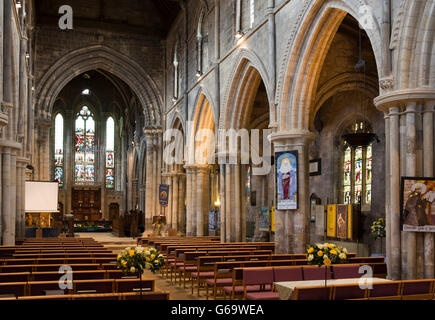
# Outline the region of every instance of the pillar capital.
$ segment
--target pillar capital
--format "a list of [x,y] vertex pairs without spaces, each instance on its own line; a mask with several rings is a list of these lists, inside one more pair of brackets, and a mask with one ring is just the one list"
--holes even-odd
[[415,88],[413,89],[408,89],[392,91],[385,94],[379,96],[374,99],[374,103],[378,110],[386,112],[392,107],[397,106],[401,104],[407,104],[410,102],[420,102],[433,101],[435,94],[435,89],[431,88]]
[[296,145],[300,145],[304,146],[311,142],[311,141],[315,139],[315,134],[309,130],[297,129],[287,131],[281,131],[270,135],[270,140],[274,145],[276,149],[284,149],[291,146],[292,147]]

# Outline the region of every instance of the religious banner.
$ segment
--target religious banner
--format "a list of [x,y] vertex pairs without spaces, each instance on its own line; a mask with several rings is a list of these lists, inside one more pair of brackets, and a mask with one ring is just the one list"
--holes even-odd
[[169,189],[169,185],[160,185],[159,188],[159,202],[161,206],[168,206]]
[[328,205],[327,210],[327,236],[330,237],[335,237],[336,235],[336,205]]
[[294,150],[296,151],[279,152],[275,154],[276,164],[276,177],[277,185],[276,189],[277,205],[277,210],[294,210],[298,209],[298,151]]
[[348,224],[347,226],[348,214],[348,206],[346,205],[337,205],[336,224],[336,237],[342,239],[346,239],[348,236],[347,230]]
[[275,207],[272,207],[271,212],[271,231],[274,232],[275,232]]
[[402,177],[401,184],[401,227],[402,231],[413,232],[435,232],[435,178],[431,177]]
[[269,231],[270,225],[269,212],[269,208],[267,207],[262,207],[260,208],[259,217],[259,231]]

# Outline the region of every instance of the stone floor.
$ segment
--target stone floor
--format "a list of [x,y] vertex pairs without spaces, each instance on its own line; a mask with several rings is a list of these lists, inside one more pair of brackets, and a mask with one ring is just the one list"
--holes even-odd
[[[190,286],[185,289],[177,284],[172,283],[160,274],[161,273],[154,274],[147,270],[146,270],[143,277],[148,279],[150,278],[155,280],[156,286],[156,290],[162,291],[166,291],[170,292],[170,300],[205,300],[205,290],[201,290],[201,296],[197,298],[196,291],[192,296]],[[129,238],[120,238],[115,236],[111,233],[75,233],[75,237],[93,238],[97,241],[101,243],[106,247],[116,253],[118,253],[122,250],[127,247],[133,247],[137,244],[135,239]]]

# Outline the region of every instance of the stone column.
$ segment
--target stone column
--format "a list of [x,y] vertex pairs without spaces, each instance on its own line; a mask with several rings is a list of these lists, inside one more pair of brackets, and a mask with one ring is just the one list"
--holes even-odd
[[165,213],[168,230],[172,228],[173,220],[172,212],[173,204],[173,190],[172,177],[172,173],[168,173],[165,178],[166,182],[169,187],[168,204],[168,205],[165,209],[166,212]]
[[191,185],[191,194],[192,198],[191,201],[192,206],[191,211],[191,222],[190,220],[191,226],[190,225],[192,237],[193,236],[197,236],[197,222],[196,224],[197,218],[197,191],[198,187],[197,180],[197,171],[196,167],[192,167],[192,171],[191,176],[192,174],[191,180],[192,178]]
[[[423,110],[423,175],[426,177],[434,177],[434,143],[433,139],[434,131],[434,113],[435,101],[431,101],[426,103]],[[434,267],[435,261],[435,233],[425,233],[424,236],[424,278],[431,279],[435,277]]]
[[305,247],[309,239],[309,220],[310,216],[309,193],[309,172],[308,167],[309,163],[308,154],[308,149],[310,141],[316,136],[308,131],[296,130],[291,132],[273,133],[272,138],[275,152],[298,150],[298,178],[297,182],[298,198],[298,209],[294,210],[276,210],[276,226],[275,239],[277,252],[300,253],[305,252]]
[[220,236],[221,242],[225,242],[226,240],[226,199],[225,178],[225,173],[226,167],[223,163],[220,166],[219,178],[220,192],[220,200],[221,204],[220,209]]
[[385,171],[385,183],[386,205],[386,222],[385,220],[386,226],[386,242],[387,272],[389,276],[392,270],[391,261],[391,231],[390,233],[391,227],[391,216],[390,193],[390,153],[388,152],[390,149],[390,126],[389,117],[388,113],[384,113],[385,119],[385,135],[386,139],[385,144],[385,150],[387,151],[385,154],[385,160],[386,164]]
[[[208,219],[206,219],[206,215],[208,215],[209,205],[209,190],[208,185],[209,187],[209,181],[208,176],[209,170],[208,166],[198,166],[197,171],[197,197],[196,201],[197,205],[196,210],[196,236],[203,236],[207,234],[206,229],[208,230]],[[204,225],[207,224],[207,226]]]
[[2,245],[15,245],[15,223],[12,224],[12,216],[16,213],[12,213],[11,188],[11,148],[3,148],[2,153],[2,218]]
[[185,203],[186,181],[186,176],[183,174],[179,174],[178,183],[179,190],[178,193],[179,200],[178,201],[178,230],[180,235],[185,235],[186,233],[186,214]]
[[233,190],[231,180],[231,165],[225,165],[225,181],[224,179],[225,197],[224,201],[225,207],[225,242],[232,242],[232,225],[233,221],[231,213],[232,213],[231,202],[231,192],[233,192]]
[[152,195],[153,193],[152,177],[153,173],[153,159],[152,155],[153,149],[153,143],[152,134],[150,130],[145,130],[146,144],[146,172],[145,195],[145,230],[152,230],[152,221],[155,214],[153,211],[152,201],[153,201]]
[[[407,106],[405,111],[406,115],[406,175],[412,177],[417,176],[416,167],[416,102],[410,102]],[[417,275],[417,236],[415,232],[407,232],[407,268],[408,269],[407,276],[408,279],[416,279]]]
[[172,178],[172,187],[173,191],[171,192],[172,196],[172,212],[170,213],[172,216],[172,223],[171,228],[177,230],[178,232],[178,215],[181,214],[178,210],[179,210],[179,206],[178,204],[179,200],[179,196],[178,194],[179,188],[178,184],[179,180],[177,173],[174,173],[173,177]]
[[235,217],[235,241],[237,242],[241,242],[242,240],[242,231],[241,233],[242,227],[241,206],[241,200],[240,185],[241,181],[240,172],[240,164],[235,164],[234,167],[234,195],[235,209],[234,213]]
[[64,184],[63,188],[66,190],[65,195],[65,201],[64,205],[65,211],[64,213],[67,214],[71,213],[72,209],[72,199],[71,199],[73,180],[74,182],[74,161],[72,158],[73,153],[72,150],[73,147],[72,142],[73,133],[74,129],[72,129],[71,125],[73,122],[73,114],[72,110],[68,110],[65,112],[64,131],[64,139],[65,143],[64,156]]
[[390,162],[389,166],[390,168],[390,200],[391,220],[390,222],[391,226],[390,230],[391,244],[390,248],[391,272],[390,276],[392,280],[399,280],[401,277],[401,242],[400,219],[400,177],[399,154],[400,146],[399,133],[399,126],[400,116],[398,107],[393,107],[389,109],[390,135],[390,143],[389,141],[390,148],[389,152]]
[[25,234],[25,198],[24,200],[25,194],[25,169],[29,159],[21,158],[21,157],[17,159],[17,163],[16,178],[17,184],[16,191],[17,189],[16,196],[16,237],[20,238],[24,238]]
[[156,147],[156,138],[154,135],[153,139],[152,158],[152,196],[151,194],[152,200],[152,209],[153,215],[160,215],[160,212],[158,202],[158,189],[157,182],[158,184],[157,174],[158,176],[157,167],[157,163],[158,159]]
[[194,208],[192,195],[193,189],[192,183],[193,177],[192,168],[189,166],[185,166],[186,174],[186,193],[187,191],[186,198],[186,235],[188,236],[192,236],[193,234],[192,226],[193,206]]

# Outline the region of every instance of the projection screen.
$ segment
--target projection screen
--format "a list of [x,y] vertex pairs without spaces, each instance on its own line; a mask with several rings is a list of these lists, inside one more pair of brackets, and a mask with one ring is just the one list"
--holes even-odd
[[58,182],[47,182],[25,181],[25,212],[31,213],[32,212],[58,212]]

